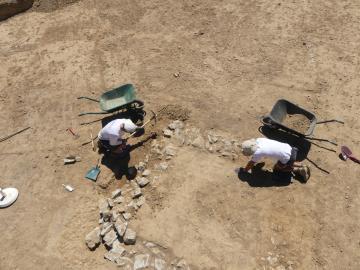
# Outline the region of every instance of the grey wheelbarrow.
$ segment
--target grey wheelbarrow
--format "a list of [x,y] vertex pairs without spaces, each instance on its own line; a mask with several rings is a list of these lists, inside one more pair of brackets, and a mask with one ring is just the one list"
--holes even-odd
[[[291,102],[284,99],[279,99],[275,104],[269,114],[262,117],[261,122],[268,127],[276,129],[280,129],[294,135],[304,138],[308,140],[312,140],[328,142],[334,145],[337,145],[337,143],[331,140],[312,137],[316,125],[331,122],[337,122],[343,124],[345,123],[340,120],[334,119],[328,120],[318,121],[316,117],[313,113],[306,110]],[[299,116],[303,119],[302,126],[298,128],[289,125],[288,119],[293,116]]]

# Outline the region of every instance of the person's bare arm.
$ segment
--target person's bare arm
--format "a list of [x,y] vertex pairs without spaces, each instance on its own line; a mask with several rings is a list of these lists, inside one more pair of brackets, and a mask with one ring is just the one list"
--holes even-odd
[[249,161],[246,166],[244,170],[246,172],[247,172],[253,168],[255,164],[255,162],[251,161]]

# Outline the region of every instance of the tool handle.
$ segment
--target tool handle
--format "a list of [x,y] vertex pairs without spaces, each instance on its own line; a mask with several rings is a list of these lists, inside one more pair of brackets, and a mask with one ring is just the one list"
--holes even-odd
[[[141,126],[138,128],[144,128],[147,124],[151,122],[152,119],[153,121],[153,118],[152,118],[148,120]],[[132,133],[124,139],[125,141],[134,136],[137,132],[138,131],[136,131]]]
[[333,119],[329,120],[325,120],[317,122],[316,124],[322,124],[331,122],[335,122],[343,124],[345,124],[345,122],[341,120],[336,119]]
[[25,128],[19,131],[14,133],[2,138],[0,138],[0,142],[2,142],[18,134],[27,130],[31,128],[32,127],[29,127]]
[[76,135],[71,128],[66,129],[74,136],[76,136]]
[[352,160],[354,162],[360,164],[360,160],[356,158],[353,156],[348,156],[348,158]]

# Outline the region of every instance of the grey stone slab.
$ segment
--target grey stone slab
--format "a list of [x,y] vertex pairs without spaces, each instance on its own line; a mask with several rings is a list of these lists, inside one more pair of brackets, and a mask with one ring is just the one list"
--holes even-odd
[[111,193],[111,198],[114,199],[120,196],[122,192],[122,191],[120,188],[115,190]]
[[114,226],[115,228],[115,229],[120,237],[123,237],[126,231],[128,224],[128,223],[119,219],[115,222]]
[[88,234],[87,234],[85,238],[85,242],[89,249],[92,250],[96,249],[100,244],[101,242],[100,232],[100,228],[98,227],[97,227]]
[[154,261],[154,266],[155,270],[165,270],[166,268],[166,261],[160,258],[158,258],[156,257]]
[[108,248],[111,248],[114,241],[117,239],[117,235],[114,229],[111,229],[103,238],[103,240],[105,244]]
[[142,194],[141,188],[135,188],[133,191],[132,196],[133,198],[137,198],[141,196]]
[[134,257],[134,264],[133,269],[135,270],[139,270],[146,269],[150,264],[150,258],[151,258],[149,254],[139,254]]
[[137,178],[137,180],[136,180],[140,188],[141,186],[141,188],[144,187],[150,183],[150,180],[149,179],[145,177],[140,177],[142,178]]
[[127,229],[124,236],[124,243],[128,245],[131,245],[136,243],[136,232],[133,230],[129,228],[127,228]]

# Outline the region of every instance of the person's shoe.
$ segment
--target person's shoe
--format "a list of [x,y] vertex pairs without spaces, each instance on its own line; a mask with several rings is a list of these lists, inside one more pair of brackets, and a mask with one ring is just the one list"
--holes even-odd
[[302,182],[306,183],[310,177],[310,168],[308,166],[304,165],[303,166],[294,170],[294,174],[295,173],[301,176],[302,180]]

